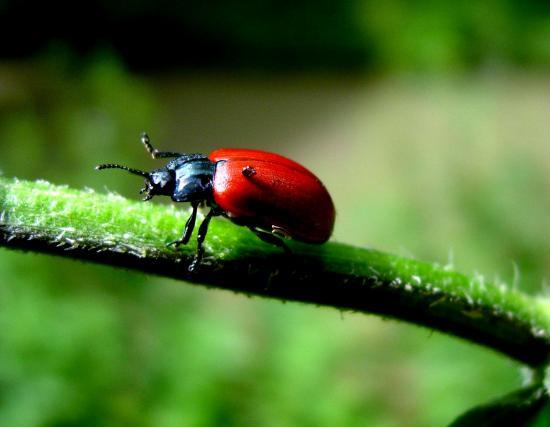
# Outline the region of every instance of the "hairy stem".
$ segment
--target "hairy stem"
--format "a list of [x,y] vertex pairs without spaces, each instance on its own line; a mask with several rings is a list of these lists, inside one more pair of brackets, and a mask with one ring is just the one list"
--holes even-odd
[[461,337],[494,349],[531,366],[541,366],[547,362],[550,354],[550,305],[546,300],[529,296],[505,286],[485,282],[482,277],[469,278],[446,267],[387,254],[374,250],[333,243],[318,246],[290,242],[291,255],[262,242],[245,228],[236,226],[225,219],[213,219],[205,245],[205,256],[200,267],[194,272],[187,271],[196,250],[196,242],[176,249],[165,245],[181,235],[189,210],[150,203],[134,202],[112,194],[102,195],[90,190],[76,190],[42,181],[34,182],[0,179],[0,245],[82,259],[185,280],[193,283],[268,297],[336,307],[340,309],[372,313],[411,322]]

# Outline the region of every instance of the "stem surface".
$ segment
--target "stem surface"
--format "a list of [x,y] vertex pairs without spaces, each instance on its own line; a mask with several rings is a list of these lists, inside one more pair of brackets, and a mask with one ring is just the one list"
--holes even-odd
[[372,313],[411,322],[461,337],[497,350],[521,362],[535,367],[547,363],[550,353],[550,305],[547,300],[530,296],[504,286],[485,282],[481,276],[470,278],[448,267],[387,254],[379,251],[331,242],[323,245],[310,245],[289,241],[293,253],[287,256],[279,249],[263,243],[247,229],[237,226],[222,218],[213,219],[205,243],[205,258],[196,272],[187,271],[196,251],[196,241],[176,249],[165,245],[180,236],[190,210],[177,207],[131,201],[114,194],[98,194],[91,190],[76,190],[42,181],[34,182],[0,178],[0,246],[48,253],[127,268],[248,294],[335,307],[339,309]]

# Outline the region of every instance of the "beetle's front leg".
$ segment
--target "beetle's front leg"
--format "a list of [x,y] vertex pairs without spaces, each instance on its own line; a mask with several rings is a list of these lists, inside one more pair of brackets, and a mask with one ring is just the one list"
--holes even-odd
[[167,246],[173,245],[178,246],[187,244],[189,241],[195,226],[197,211],[199,205],[199,201],[194,201],[191,203],[193,211],[191,215],[188,219],[185,226],[184,231],[181,238],[174,241],[168,243]]

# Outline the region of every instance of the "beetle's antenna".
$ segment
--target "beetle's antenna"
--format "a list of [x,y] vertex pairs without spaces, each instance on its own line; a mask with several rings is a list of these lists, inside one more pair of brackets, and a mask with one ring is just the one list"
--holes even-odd
[[147,133],[143,132],[141,136],[141,141],[144,146],[153,159],[168,158],[182,157],[184,154],[180,153],[170,152],[162,152],[152,146],[150,139]]
[[117,164],[100,164],[95,167],[96,170],[108,169],[112,168],[113,169],[120,169],[125,170],[133,174],[142,176],[146,178],[150,178],[150,174],[147,172],[121,165]]

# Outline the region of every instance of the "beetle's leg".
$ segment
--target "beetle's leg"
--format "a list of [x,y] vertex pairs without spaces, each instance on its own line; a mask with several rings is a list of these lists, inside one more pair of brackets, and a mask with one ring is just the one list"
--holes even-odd
[[263,241],[281,248],[285,251],[286,254],[291,254],[292,252],[286,243],[279,237],[273,234],[263,230],[252,227],[249,227],[251,231],[252,231]]
[[192,234],[195,224],[198,206],[199,204],[198,200],[191,203],[193,208],[191,216],[188,219],[185,226],[184,231],[181,238],[177,240],[171,242],[166,245],[168,246],[173,245],[178,246],[183,244],[184,245],[188,243]]
[[144,132],[141,136],[141,141],[144,146],[153,159],[166,158],[179,157],[184,154],[172,152],[161,152],[153,147],[150,141],[148,134]]
[[206,216],[200,226],[198,231],[197,238],[197,252],[193,261],[188,268],[189,271],[194,271],[200,263],[202,259],[204,252],[203,243],[205,239],[208,229],[209,224],[212,217],[218,215],[215,209],[211,209]]

